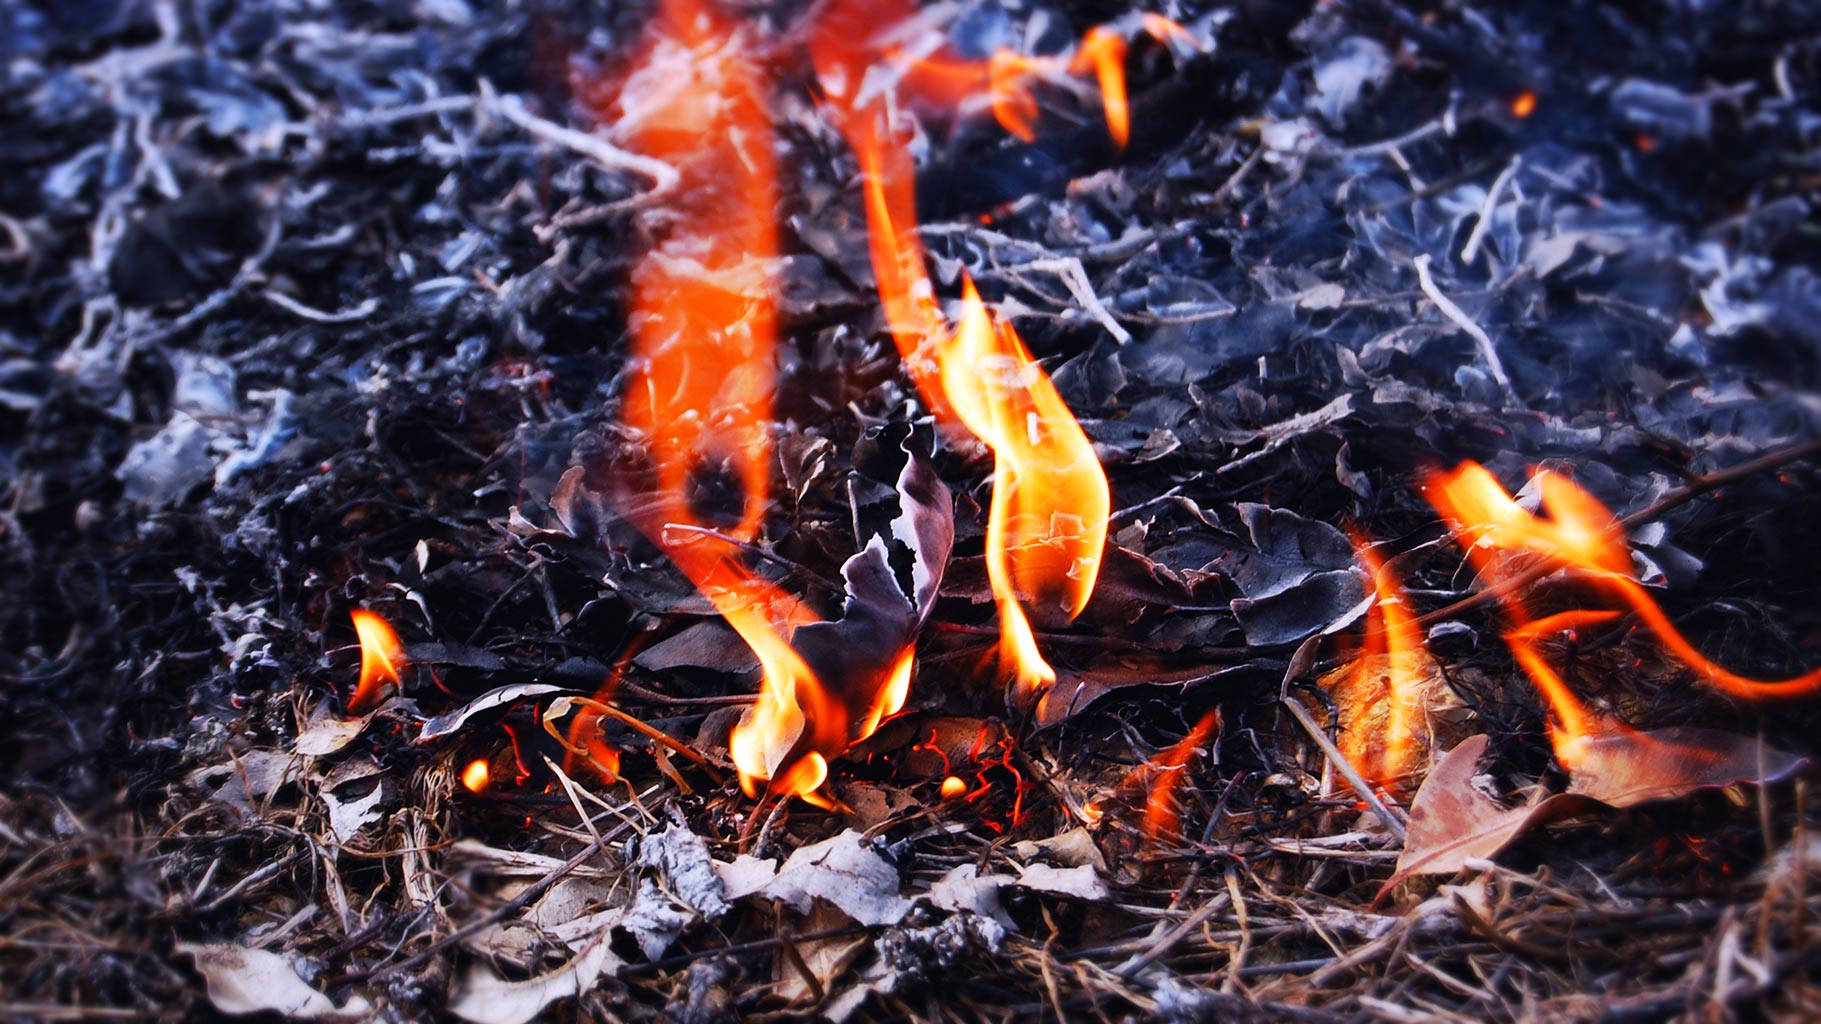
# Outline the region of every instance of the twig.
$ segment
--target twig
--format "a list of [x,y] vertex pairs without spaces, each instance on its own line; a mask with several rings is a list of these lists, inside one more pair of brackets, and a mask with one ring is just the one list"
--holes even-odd
[[653,188],[645,198],[675,189],[680,180],[680,173],[672,166],[656,159],[622,150],[603,139],[553,122],[531,113],[517,95],[494,96],[486,107],[540,140],[562,146],[588,158],[607,169],[632,172],[646,177],[653,182]]
[[1430,273],[1430,256],[1425,252],[1416,256],[1413,263],[1418,275],[1420,288],[1446,317],[1475,341],[1491,375],[1500,386],[1508,399],[1515,401],[1515,393],[1491,338],[1457,305],[1438,288]]
[[1170,950],[1193,930],[1199,927],[1216,913],[1231,904],[1231,897],[1223,894],[1215,897],[1156,941],[1148,948],[1114,969],[1114,973],[1123,978],[1130,978]]
[[1460,253],[1460,263],[1469,264],[1474,262],[1490,226],[1503,192],[1512,181],[1522,165],[1522,155],[1514,156],[1488,189],[1478,213],[1478,218]]
[[1327,736],[1324,731],[1304,707],[1294,699],[1286,698],[1281,702],[1322,750],[1324,754],[1390,832],[1402,843],[1406,837],[1406,830],[1403,822],[1381,799]]
[[[701,754],[670,736],[610,704],[584,697],[570,696],[559,700],[566,700],[570,705],[579,706],[619,721],[650,739],[689,759],[709,774],[718,783],[725,781],[725,775]],[[574,750],[564,741],[564,749]],[[558,702],[552,702],[552,710],[556,707]],[[552,717],[546,712],[546,720]]]

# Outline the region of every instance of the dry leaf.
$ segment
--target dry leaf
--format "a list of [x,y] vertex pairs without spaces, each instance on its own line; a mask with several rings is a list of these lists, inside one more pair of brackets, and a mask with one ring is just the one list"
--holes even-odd
[[1616,732],[1569,741],[1558,756],[1572,774],[1568,793],[1590,797],[1615,807],[1626,807],[1652,800],[1678,798],[1701,789],[1721,788],[1741,783],[1768,783],[1787,778],[1806,764],[1805,758],[1768,748],[1753,738],[1693,727],[1679,727],[1647,732]]
[[1059,868],[1044,864],[1033,864],[1020,869],[1021,875],[1008,883],[1025,888],[1069,896],[1088,901],[1103,901],[1110,898],[1110,891],[1091,865]]
[[593,988],[604,970],[621,967],[622,961],[611,952],[608,944],[609,932],[603,928],[584,949],[561,967],[546,974],[522,981],[508,982],[477,964],[464,978],[448,1008],[455,1015],[474,1024],[522,1024],[535,1018],[548,1006],[559,999],[584,994]]
[[191,957],[206,983],[208,997],[217,1010],[234,1016],[272,1011],[290,1019],[317,1020],[350,1020],[364,1018],[371,1007],[359,996],[352,997],[345,1006],[338,1008],[326,995],[307,984],[297,973],[291,962],[276,954],[232,944],[203,944],[177,943],[175,952]]
[[911,902],[899,895],[900,882],[897,870],[866,843],[859,832],[849,829],[828,840],[798,849],[787,860],[774,878],[761,891],[765,896],[791,905],[801,913],[808,913],[817,897],[838,907],[857,922],[869,925],[897,924],[911,908]]
[[770,858],[758,858],[748,854],[741,854],[732,863],[715,861],[713,867],[723,886],[724,899],[733,900],[762,891],[777,875],[777,860]]
[[642,867],[655,867],[666,880],[669,890],[680,900],[705,918],[712,920],[730,909],[724,897],[725,888],[716,872],[705,841],[684,826],[673,824],[662,833],[641,840],[637,864]]
[[1586,796],[1559,794],[1529,806],[1505,807],[1472,785],[1475,770],[1488,742],[1481,734],[1464,740],[1436,764],[1413,800],[1404,848],[1386,890],[1417,874],[1448,874],[1462,869],[1470,859],[1491,857],[1533,825],[1596,809],[1600,804]]

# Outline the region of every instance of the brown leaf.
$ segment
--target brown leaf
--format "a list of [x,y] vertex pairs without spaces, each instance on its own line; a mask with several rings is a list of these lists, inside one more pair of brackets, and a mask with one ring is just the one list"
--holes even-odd
[[1572,776],[1567,793],[1589,797],[1620,809],[1653,800],[1679,798],[1702,789],[1721,788],[1741,783],[1770,783],[1789,777],[1808,763],[1802,757],[1769,748],[1753,738],[1694,727],[1678,727],[1648,732],[1621,731],[1569,741],[1557,755]]
[[1421,874],[1447,874],[1460,870],[1470,859],[1491,857],[1534,825],[1596,809],[1600,804],[1583,795],[1559,794],[1527,806],[1506,808],[1471,784],[1479,760],[1487,745],[1485,735],[1472,736],[1454,748],[1435,766],[1419,790],[1411,808],[1405,845],[1386,891],[1409,877]]

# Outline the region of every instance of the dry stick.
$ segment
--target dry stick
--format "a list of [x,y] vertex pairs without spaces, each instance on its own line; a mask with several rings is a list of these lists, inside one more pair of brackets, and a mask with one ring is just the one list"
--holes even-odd
[[1473,338],[1489,371],[1508,399],[1515,400],[1515,392],[1489,335],[1446,295],[1437,287],[1430,273],[1430,255],[1425,253],[1417,255],[1413,262],[1418,276],[1420,288],[1444,315],[1461,330]]
[[[1657,518],[1702,494],[1759,473],[1793,462],[1821,456],[1821,439],[1764,454],[1734,466],[1697,478],[1646,507],[1621,518],[1604,532],[1606,537],[1619,538],[1630,529]],[[1540,562],[1464,599],[1418,617],[1415,621],[1418,627],[1425,627],[1498,600],[1511,593],[1529,586],[1563,565],[1560,559],[1546,558]]]
[[1294,699],[1285,698],[1281,702],[1322,750],[1324,754],[1384,825],[1402,843],[1406,837],[1406,830],[1403,822],[1381,799],[1327,736],[1324,731],[1304,707]]
[[585,708],[619,721],[650,739],[691,760],[708,773],[718,784],[725,781],[725,775],[708,761],[706,757],[670,736],[610,704],[583,697],[568,697],[571,704]]
[[1129,979],[1170,950],[1191,932],[1232,902],[1230,896],[1223,893],[1213,898],[1146,949],[1115,969],[1114,973],[1120,977]]

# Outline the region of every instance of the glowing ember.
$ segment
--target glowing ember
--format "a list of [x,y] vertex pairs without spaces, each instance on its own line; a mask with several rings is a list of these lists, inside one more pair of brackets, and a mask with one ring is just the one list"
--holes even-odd
[[1210,709],[1180,741],[1156,756],[1147,766],[1152,775],[1144,818],[1144,830],[1152,842],[1160,842],[1164,836],[1176,836],[1179,831],[1179,815],[1176,796],[1190,759],[1206,745],[1219,723],[1218,709]]
[[359,681],[349,704],[350,713],[361,714],[377,705],[387,685],[398,686],[400,674],[406,662],[401,642],[389,624],[377,614],[364,609],[355,609],[350,613],[361,646],[361,663]]
[[940,793],[943,799],[956,799],[966,794],[968,787],[967,783],[959,777],[951,775],[942,780]]
[[[1533,476],[1543,516],[1533,515],[1518,504],[1485,468],[1468,462],[1452,472],[1433,476],[1427,486],[1429,500],[1443,516],[1459,525],[1469,556],[1482,577],[1493,586],[1510,571],[1506,555],[1516,552],[1537,554],[1565,567],[1629,607],[1663,643],[1668,653],[1710,684],[1736,697],[1756,699],[1804,696],[1821,688],[1821,669],[1779,682],[1745,678],[1712,662],[1691,645],[1632,574],[1630,553],[1620,524],[1599,501],[1561,475],[1542,471]],[[1602,730],[1539,651],[1539,642],[1547,636],[1614,620],[1620,613],[1613,610],[1579,610],[1534,619],[1519,595],[1505,595],[1504,606],[1511,626],[1506,636],[1514,655],[1547,700],[1559,726],[1554,732],[1559,757],[1574,742]]]
[[479,794],[485,790],[489,784],[490,778],[489,762],[483,758],[476,758],[464,770],[461,777],[464,787],[473,793]]
[[1536,112],[1538,99],[1534,92],[1526,90],[1520,93],[1512,99],[1510,106],[1511,114],[1520,119],[1526,119]]

